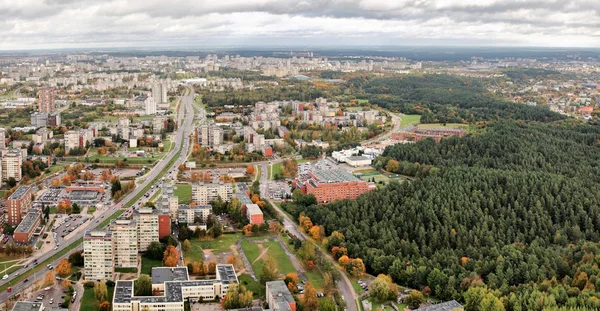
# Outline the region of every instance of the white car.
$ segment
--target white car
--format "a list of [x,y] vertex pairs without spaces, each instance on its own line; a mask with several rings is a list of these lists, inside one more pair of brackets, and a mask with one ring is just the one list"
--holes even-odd
[[5,274],[2,278],[2,280],[4,280],[8,279],[9,275]]

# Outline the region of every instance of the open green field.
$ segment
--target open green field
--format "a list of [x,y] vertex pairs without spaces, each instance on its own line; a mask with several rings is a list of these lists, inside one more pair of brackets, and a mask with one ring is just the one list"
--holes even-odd
[[267,166],[267,179],[271,179],[272,177],[271,173],[272,171],[272,165],[270,164],[268,165]]
[[313,161],[314,160],[306,159],[299,159],[301,160],[296,160],[297,162],[297,164],[305,163]]
[[[272,238],[265,236],[252,238],[246,239],[241,243],[242,248],[248,259],[256,275],[259,276],[262,270],[264,263],[264,259],[267,257],[271,257],[276,263],[280,274],[295,273],[297,272],[292,263],[285,253],[281,245]],[[257,244],[251,243],[248,241],[259,240],[265,240],[266,238],[269,242]]]
[[363,176],[360,177],[361,180],[370,181],[374,178],[376,183],[378,183],[381,181],[387,184],[388,183],[392,180],[388,177],[384,175],[380,174],[377,175]]
[[21,256],[18,257],[14,256],[9,256],[3,255],[5,256],[0,257],[0,265],[1,265],[6,262],[11,261],[13,261],[23,259],[23,257]]
[[275,175],[280,174],[278,175],[282,176],[283,164],[284,163],[281,162],[273,164],[272,171],[272,173],[273,179]]
[[49,170],[49,174],[53,174],[60,171],[64,169],[64,165],[52,165],[47,169]]
[[253,297],[254,299],[258,299],[265,296],[265,286],[261,285],[258,281],[254,280],[249,274],[245,273],[244,273],[239,276],[238,277],[239,284],[243,285],[248,290],[252,292],[253,293]]
[[358,170],[352,172],[355,174],[367,174],[377,172],[377,170],[373,169],[364,169],[362,170]]
[[219,238],[212,240],[205,240],[201,241],[197,240],[190,240],[192,247],[190,251],[184,253],[184,258],[186,262],[195,261],[200,261],[202,257],[203,250],[210,250],[214,253],[212,254],[228,252],[231,250],[230,246],[235,244],[242,236],[241,234],[222,234]]
[[411,125],[415,125],[420,123],[420,115],[402,115],[400,119],[401,121],[401,126],[403,127]]
[[[84,288],[84,292],[81,301],[80,310],[93,311],[98,311],[100,302],[96,299],[93,288]],[[107,301],[112,304],[112,302],[114,291],[114,286],[107,286],[108,297]]]
[[146,274],[150,276],[151,276],[153,267],[162,267],[163,265],[161,260],[156,260],[147,258],[143,256],[142,257],[141,256],[142,260],[141,274]]
[[256,180],[260,180],[261,176],[261,166],[257,166],[259,165],[255,166]]
[[117,164],[121,160],[127,164],[138,165],[143,165],[152,163],[160,159],[160,157],[148,158],[137,158],[115,157],[111,157],[104,155],[95,155],[88,157],[68,157],[64,160],[68,162],[84,161],[88,161],[91,163],[95,162],[98,158],[99,163],[112,164]]
[[420,124],[419,123],[418,128],[425,128],[423,129],[430,128],[464,128],[468,127],[468,124],[452,123],[448,123],[445,125],[441,123],[433,123],[429,124]]
[[179,204],[187,204],[191,203],[192,195],[192,186],[189,184],[176,184],[175,187],[174,193],[179,199]]
[[151,197],[150,197],[149,201],[152,202],[156,202],[156,201],[160,195],[162,191],[163,190],[159,188],[158,192],[157,190],[156,193]]
[[92,206],[90,206],[89,208],[88,206],[87,214],[92,214],[96,211],[96,207]]
[[115,271],[115,272],[122,273],[137,273],[137,268],[117,268],[116,266]]

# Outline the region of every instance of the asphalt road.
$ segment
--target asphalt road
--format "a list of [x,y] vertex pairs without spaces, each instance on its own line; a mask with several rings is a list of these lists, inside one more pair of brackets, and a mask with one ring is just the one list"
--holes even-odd
[[[188,91],[182,98],[180,112],[177,116],[177,124],[182,124],[178,128],[175,135],[175,147],[170,153],[166,155],[163,161],[159,161],[144,178],[144,182],[136,185],[135,189],[121,200],[121,202],[106,210],[94,221],[89,221],[85,223],[85,230],[83,230],[64,241],[59,248],[41,255],[35,254],[32,256],[27,268],[21,269],[15,272],[20,275],[33,268],[32,262],[35,258],[40,264],[44,261],[65,248],[75,241],[83,237],[86,231],[94,229],[98,224],[118,211],[125,204],[141,193],[146,186],[157,181],[164,168],[166,167],[170,159],[174,157],[179,157],[172,165],[171,169],[176,169],[180,164],[184,163],[190,146],[189,139],[182,139],[191,135],[193,131],[193,124],[195,115],[192,105],[195,105],[193,92],[189,88]],[[12,288],[12,292],[7,291],[0,293],[0,301],[3,302],[13,295],[21,292],[36,280],[44,277],[49,270],[47,269],[41,269],[22,281],[15,283],[14,280],[17,275],[14,273],[6,280],[0,281],[0,286],[8,282]],[[66,255],[52,262],[51,265],[55,267],[61,259],[69,256],[73,251],[83,249],[81,244],[74,249],[66,253]],[[201,119],[204,118],[205,112],[200,108],[199,114]],[[146,199],[142,196],[139,201]],[[137,201],[131,206],[136,206]]]

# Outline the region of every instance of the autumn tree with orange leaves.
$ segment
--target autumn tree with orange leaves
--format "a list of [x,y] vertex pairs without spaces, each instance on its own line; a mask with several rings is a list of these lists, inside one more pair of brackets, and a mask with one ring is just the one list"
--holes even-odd
[[169,245],[166,249],[163,256],[163,262],[166,267],[176,267],[179,259],[179,254],[177,250],[173,245]]
[[70,275],[71,273],[71,263],[69,263],[68,259],[65,258],[60,261],[56,268],[56,272],[59,276],[64,278]]

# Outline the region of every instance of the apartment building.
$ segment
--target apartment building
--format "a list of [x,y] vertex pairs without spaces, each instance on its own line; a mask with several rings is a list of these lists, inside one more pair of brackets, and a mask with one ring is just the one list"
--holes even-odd
[[54,102],[55,92],[54,88],[50,87],[46,87],[44,88],[40,88],[38,91],[39,98],[38,99],[38,112],[50,113],[54,111]]
[[68,131],[64,133],[64,141],[65,153],[69,153],[70,150],[78,148],[85,148],[87,144],[91,144],[93,142],[94,134],[93,130],[87,129],[83,129],[78,131]]
[[171,223],[169,214],[163,213],[161,210],[149,208],[140,208],[134,213],[134,218],[137,224],[138,244],[138,251],[142,252],[146,251],[149,245],[153,242],[159,242],[160,238],[170,235],[171,231]]
[[86,231],[84,237],[83,245],[84,255],[84,276],[85,280],[101,281],[108,280],[112,280],[114,277],[114,269],[115,265],[114,260],[114,243],[112,233],[109,231]]
[[146,296],[134,296],[134,281],[130,280],[120,280],[116,282],[112,303],[113,311],[130,311],[134,310],[155,311],[184,311],[184,301],[196,302],[201,299],[205,301],[214,299],[224,297],[231,284],[238,284],[238,280],[233,265],[225,264],[220,264],[216,266],[216,278],[203,280],[190,280],[187,267],[178,267],[170,268],[164,267],[152,269],[152,285],[153,289],[161,293],[160,295]]
[[145,113],[147,115],[152,115],[156,114],[157,110],[157,105],[155,100],[153,97],[149,97],[144,101]]
[[168,102],[167,89],[167,85],[163,83],[154,83],[152,87],[152,96],[154,99],[156,103],[164,103]]
[[30,209],[23,219],[17,227],[14,232],[13,237],[14,241],[18,243],[29,243],[34,234],[36,228],[38,228],[41,222],[41,211],[33,209]]
[[213,148],[219,146],[223,143],[223,129],[218,126],[212,125],[202,125],[199,130],[199,144],[204,147],[208,147]]
[[201,223],[206,223],[210,214],[212,214],[212,205],[203,205],[191,206],[183,204],[179,205],[178,214],[178,224],[191,224],[195,223],[196,217],[201,219]]
[[152,120],[152,130],[154,134],[160,134],[162,130],[166,129],[167,127],[167,117],[165,116],[154,116]]
[[219,182],[221,183],[201,183],[193,184],[192,189],[192,200],[198,205],[208,205],[212,201],[217,200],[220,196],[223,201],[229,201],[231,198],[233,193],[233,189],[231,184],[227,183]]
[[277,281],[266,282],[266,301],[271,311],[296,311],[296,303],[291,293],[286,285],[284,281],[279,280]]
[[133,268],[137,267],[138,261],[138,239],[137,224],[134,220],[126,219],[117,219],[112,221],[109,226],[114,242],[114,263],[115,267],[124,268]]
[[20,150],[16,149],[11,149],[4,153],[1,159],[1,166],[2,180],[6,182],[9,178],[13,178],[17,181],[20,181],[22,178],[22,168],[23,156]]
[[6,144],[6,130],[4,128],[0,128],[0,149],[5,149],[7,145]]
[[16,226],[20,224],[25,213],[32,208],[32,191],[31,187],[27,186],[20,186],[16,191],[11,194],[7,200],[7,208],[8,212],[7,219],[7,223],[13,226]]
[[178,197],[174,195],[174,188],[172,183],[163,183],[162,188],[161,194],[161,198],[157,205],[157,208],[161,209],[164,213],[168,213],[173,220],[178,218],[179,201]]
[[331,170],[320,170],[310,171],[305,174],[301,174],[297,179],[293,181],[293,185],[301,190],[304,194],[313,194],[319,203],[324,203],[336,200],[350,199],[354,199],[361,194],[375,189],[375,186],[370,184],[365,181],[359,179],[350,173],[340,168],[336,168]]

